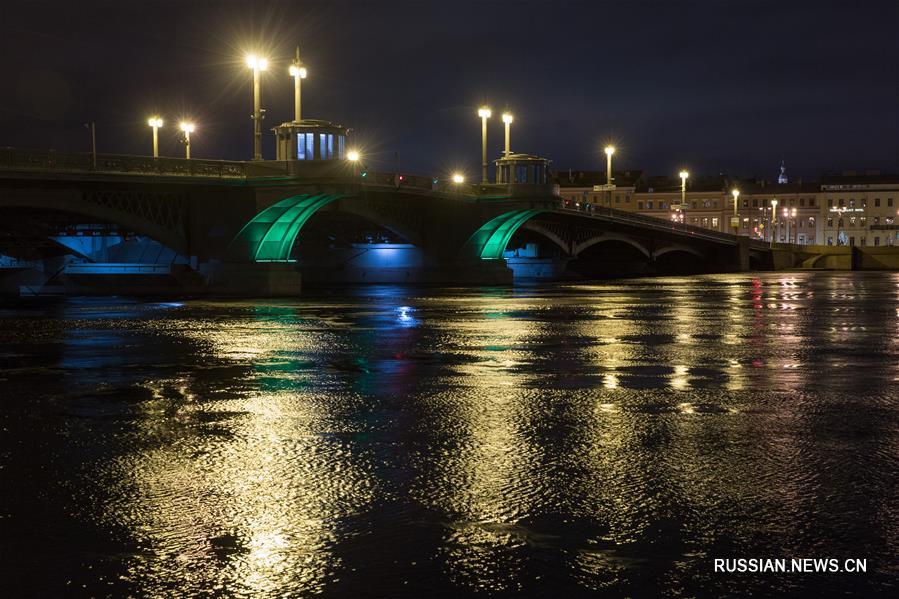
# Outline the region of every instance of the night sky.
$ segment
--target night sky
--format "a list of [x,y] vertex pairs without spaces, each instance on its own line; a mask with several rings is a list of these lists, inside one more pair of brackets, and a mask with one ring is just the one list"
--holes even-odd
[[442,175],[458,167],[476,176],[480,150],[479,103],[495,109],[489,130],[492,158],[502,145],[501,109],[513,111],[512,150],[546,155],[558,169],[604,169],[601,146],[611,139],[619,148],[615,166],[665,175],[685,166],[695,173],[775,177],[782,156],[792,176],[814,178],[827,169],[899,169],[899,2],[888,1],[644,1],[354,2],[335,0],[327,2],[30,2],[0,1],[0,46],[3,76],[0,98],[0,145],[84,151],[90,148],[85,121],[96,120],[99,152],[149,154],[151,135],[145,119],[157,111],[167,121],[160,138],[163,155],[181,155],[174,124],[182,117],[192,117],[198,128],[191,141],[193,157],[245,159],[252,157],[251,71],[242,64],[245,51],[260,48],[273,62],[263,81],[266,158],[274,158],[272,126],[292,119],[292,81],[286,70],[298,42],[310,74],[303,87],[304,117],[329,119],[354,129],[352,145],[362,147],[371,167],[392,171],[398,154],[402,171]]

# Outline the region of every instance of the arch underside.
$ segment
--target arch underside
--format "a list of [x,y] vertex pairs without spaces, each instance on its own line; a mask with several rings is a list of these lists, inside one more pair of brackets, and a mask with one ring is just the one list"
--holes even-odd
[[[108,224],[115,225],[123,231],[152,239],[180,254],[188,254],[188,244],[183,232],[177,224],[170,226],[145,219],[141,215],[94,202],[84,201],[76,197],[61,198],[52,196],[48,198],[16,197],[0,199],[0,210],[11,210],[13,215],[12,222],[14,226],[7,228],[12,232],[26,224],[21,217],[15,217],[16,211],[33,211],[37,216],[32,220],[36,223],[45,221],[47,214],[58,216],[49,221],[65,222],[70,225],[89,224]],[[32,231],[41,236],[52,237],[52,226],[45,226],[46,231],[40,232],[38,227],[31,227]],[[5,228],[0,223],[0,231]],[[65,218],[57,218],[63,214]]]
[[485,260],[495,260],[503,258],[503,253],[508,243],[517,230],[528,220],[543,211],[538,209],[528,209],[524,210],[514,210],[503,214],[492,219],[483,225],[468,239],[463,247],[462,255],[475,256]]
[[326,205],[345,196],[341,194],[302,194],[289,197],[263,210],[242,228],[230,245],[231,252],[241,258],[256,262],[286,261],[290,260],[290,254],[299,232],[313,214]]
[[608,242],[619,242],[631,247],[640,253],[649,261],[652,257],[651,251],[645,246],[638,241],[629,236],[605,232],[603,234],[584,241],[576,246],[573,253],[574,256],[579,256],[588,249],[597,245]]

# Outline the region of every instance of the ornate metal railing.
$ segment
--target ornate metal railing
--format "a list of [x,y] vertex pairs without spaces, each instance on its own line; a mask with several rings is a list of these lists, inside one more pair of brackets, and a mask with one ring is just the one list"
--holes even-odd
[[[737,243],[738,237],[734,235],[669,220],[621,210],[598,206],[591,210],[568,207],[560,197],[562,208],[570,211],[620,222],[641,224],[655,230],[678,233],[695,237],[733,244]],[[750,241],[751,246],[757,246]]]

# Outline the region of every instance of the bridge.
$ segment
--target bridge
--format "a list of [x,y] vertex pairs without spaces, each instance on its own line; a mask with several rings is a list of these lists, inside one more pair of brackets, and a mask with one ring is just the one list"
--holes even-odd
[[587,212],[566,207],[554,186],[534,176],[526,183],[507,182],[469,185],[398,173],[358,172],[347,160],[289,160],[245,162],[113,155],[72,154],[0,148],[0,256],[0,283],[6,291],[102,293],[232,293],[248,295],[279,295],[299,292],[300,283],[399,282],[454,284],[507,284],[517,280],[536,280],[612,274],[664,272],[720,272],[772,267],[772,253],[766,244],[728,234],[611,209]]

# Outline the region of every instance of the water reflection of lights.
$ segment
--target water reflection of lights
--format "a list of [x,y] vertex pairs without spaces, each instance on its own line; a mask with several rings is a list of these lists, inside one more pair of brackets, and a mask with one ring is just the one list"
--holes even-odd
[[680,390],[684,390],[690,387],[688,379],[689,367],[685,365],[675,365],[673,374],[670,381],[670,385],[673,389]]
[[397,321],[401,327],[407,328],[416,326],[420,322],[414,317],[415,310],[413,307],[407,306],[399,306],[395,310]]
[[292,380],[300,351],[315,356],[320,349],[321,331],[305,330],[291,309],[280,313],[262,312],[257,319],[230,319],[211,328],[199,322],[181,330],[211,350],[209,363],[238,364],[246,369],[243,377],[232,377],[227,390],[204,402],[190,401],[195,395],[190,380],[161,380],[146,384],[154,399],[141,405],[149,417],[137,421],[139,438],[153,439],[156,447],[125,455],[110,467],[110,481],[122,503],[106,510],[106,517],[132,531],[141,550],[129,561],[127,578],[140,582],[140,595],[162,595],[174,587],[188,595],[216,590],[231,596],[283,596],[321,592],[342,565],[334,553],[342,520],[353,515],[372,500],[375,485],[364,453],[352,450],[344,438],[331,435],[340,417],[340,406],[353,399],[333,390],[323,394],[281,380]]

